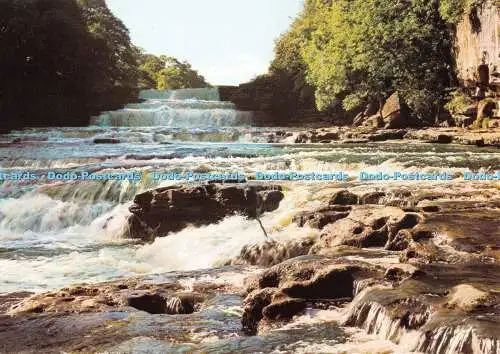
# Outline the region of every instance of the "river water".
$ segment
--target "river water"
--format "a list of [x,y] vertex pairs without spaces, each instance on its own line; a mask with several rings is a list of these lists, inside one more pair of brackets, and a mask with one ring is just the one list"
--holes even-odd
[[[144,92],[145,102],[128,106],[125,110],[106,113],[93,119],[90,127],[28,129],[1,136],[0,167],[3,173],[30,172],[37,176],[32,179],[0,181],[0,293],[24,290],[41,291],[74,283],[103,281],[120,276],[209,268],[223,263],[236,256],[245,244],[264,242],[265,238],[257,222],[238,216],[231,216],[216,224],[197,228],[191,227],[149,244],[137,244],[122,238],[131,201],[136,193],[156,187],[176,183],[172,181],[155,181],[151,176],[153,171],[243,173],[251,177],[258,171],[343,172],[350,174],[350,181],[329,183],[317,181],[287,183],[285,190],[285,198],[279,209],[264,216],[262,222],[272,237],[279,240],[316,234],[316,230],[299,228],[290,221],[298,210],[319,206],[331,188],[377,183],[356,180],[360,171],[393,171],[448,172],[456,176],[467,170],[494,170],[500,167],[499,151],[460,146],[388,143],[355,145],[329,144],[293,144],[300,129],[285,129],[293,134],[278,144],[268,143],[270,134],[284,129],[251,127],[251,114],[239,112],[229,103],[218,101],[217,92],[211,89],[177,91],[168,94],[154,91]],[[50,173],[82,172],[137,172],[143,175],[140,181],[97,181],[51,180],[46,176]],[[100,145],[95,142],[114,142]],[[447,184],[455,182],[427,182]]]

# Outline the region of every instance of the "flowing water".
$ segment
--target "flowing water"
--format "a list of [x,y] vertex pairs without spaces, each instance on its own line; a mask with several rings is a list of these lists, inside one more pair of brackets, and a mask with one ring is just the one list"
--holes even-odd
[[[244,173],[249,180],[258,172],[347,172],[350,177],[348,182],[289,182],[285,184],[285,198],[279,209],[264,216],[262,221],[272,238],[279,240],[317,235],[317,230],[299,228],[290,221],[298,210],[320,206],[331,195],[331,190],[349,185],[358,188],[380,182],[360,182],[357,178],[360,171],[407,172],[447,172],[456,177],[467,170],[481,171],[500,169],[500,155],[499,150],[447,145],[401,144],[293,144],[300,129],[286,128],[292,135],[279,144],[268,143],[269,135],[283,129],[251,127],[251,113],[237,111],[230,103],[218,101],[218,92],[212,88],[165,93],[153,91],[142,92],[145,102],[128,106],[123,110],[105,113],[92,119],[90,127],[31,129],[16,131],[0,137],[0,166],[3,173],[32,172],[37,178],[17,180],[0,180],[0,293],[24,290],[39,291],[65,286],[72,283],[97,282],[123,276],[171,271],[203,269],[218,265],[238,255],[243,245],[266,241],[257,222],[238,216],[228,217],[218,224],[188,228],[164,238],[159,238],[151,244],[137,244],[122,238],[131,202],[135,194],[152,188],[176,183],[168,180],[156,181],[152,176],[154,171]],[[105,181],[55,180],[48,177],[49,173],[79,173],[83,171],[98,172],[139,172],[143,177],[137,181]],[[445,190],[453,183],[465,190],[474,188],[474,182],[465,183],[459,179],[448,182],[399,182],[421,187],[439,184]],[[110,144],[99,144],[95,142],[114,142]]]

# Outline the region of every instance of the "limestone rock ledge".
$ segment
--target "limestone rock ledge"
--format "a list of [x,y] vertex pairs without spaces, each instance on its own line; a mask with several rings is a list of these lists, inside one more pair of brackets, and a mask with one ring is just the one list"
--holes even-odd
[[226,216],[238,213],[254,218],[265,212],[276,210],[284,197],[280,186],[259,184],[227,184],[210,183],[196,186],[172,186],[149,191],[136,196],[133,204],[130,208],[131,215],[128,220],[129,226],[126,237],[140,239],[144,241],[152,241],[156,237],[166,236],[170,232],[179,231],[189,225],[204,225],[220,221]]

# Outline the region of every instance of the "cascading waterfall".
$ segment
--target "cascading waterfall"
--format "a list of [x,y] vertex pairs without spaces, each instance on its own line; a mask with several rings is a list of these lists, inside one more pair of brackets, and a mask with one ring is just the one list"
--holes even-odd
[[[367,297],[373,288],[368,287],[356,294],[353,301],[345,310],[343,321],[345,325],[358,327],[364,329],[367,333],[376,335],[396,343],[407,350],[414,352],[445,354],[463,353],[482,354],[498,353],[500,349],[500,341],[496,339],[480,337],[472,326],[442,326],[432,330],[425,330],[423,325],[420,329],[407,329],[402,323],[400,318],[393,318],[386,306],[374,301],[370,301]],[[414,321],[423,324],[429,322],[429,312],[412,314]]]
[[422,333],[415,350],[430,353],[447,354],[462,353],[464,352],[478,354],[499,353],[500,349],[500,341],[492,338],[483,338],[478,336],[473,328],[469,326],[449,327],[442,326],[435,330],[427,333]]
[[145,102],[127,105],[124,109],[117,111],[105,112],[91,120],[91,125],[104,126],[127,126],[131,127],[152,126],[175,127],[181,128],[239,126],[250,125],[252,121],[252,112],[237,111],[233,103],[220,101],[219,93],[216,87],[211,88],[183,89],[169,91],[149,90],[141,91],[140,98]]

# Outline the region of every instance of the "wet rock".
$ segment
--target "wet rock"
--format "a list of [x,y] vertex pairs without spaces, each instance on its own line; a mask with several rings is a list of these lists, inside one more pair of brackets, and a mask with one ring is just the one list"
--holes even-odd
[[[493,274],[498,265],[478,265],[477,263],[454,265],[439,264],[423,265],[421,270],[411,266],[394,265],[386,271],[385,278],[391,282],[392,286],[382,285],[368,287],[355,298],[349,308],[347,319],[344,324],[363,328],[368,332],[398,342],[411,330],[412,336],[418,337],[410,351],[427,352],[472,352],[473,342],[488,349],[482,352],[495,352],[498,340],[498,309],[493,305],[499,299],[484,289],[493,289],[499,285]],[[481,284],[481,289],[462,283],[464,277],[472,277]]]
[[308,254],[310,249],[315,241],[309,239],[305,239],[303,240],[291,240],[284,242],[277,242],[273,240],[267,241],[265,243],[256,245],[247,245],[243,247],[239,256],[234,260],[230,262],[233,264],[246,264],[264,266],[268,267],[282,262],[288,259]]
[[500,146],[500,130],[497,128],[490,129],[470,130],[462,128],[427,128],[418,130],[410,131],[405,137],[405,139],[414,139],[429,143],[438,143],[440,138],[442,142],[450,141],[449,140],[451,136],[454,144],[485,146]]
[[320,269],[316,270],[313,277],[308,280],[294,280],[284,283],[280,288],[282,292],[289,296],[294,298],[313,299],[332,299],[353,297],[354,282],[356,273],[361,271],[362,267],[352,265],[340,264],[336,264]]
[[344,144],[361,144],[368,143],[369,141],[368,139],[358,138],[355,138],[351,139],[344,139],[341,141],[343,145]]
[[165,313],[165,298],[159,294],[155,294],[147,293],[137,294],[135,293],[130,295],[127,299],[127,303],[128,305],[137,309],[143,311],[147,312],[151,314],[158,314]]
[[[317,256],[301,256],[286,261],[265,270],[257,276],[251,279],[247,287],[247,293],[256,289],[271,288],[293,288],[297,285],[301,284],[306,288],[320,286],[323,280],[328,278],[330,272],[333,277],[338,276],[343,276],[346,274],[353,276],[364,269],[362,266],[353,266],[349,264],[340,265],[333,259]],[[322,296],[322,298],[334,298],[337,291],[343,294],[353,290],[351,288],[347,290],[331,289],[324,288],[325,292],[321,294],[316,293],[316,296]],[[295,291],[291,290],[292,294]]]
[[320,236],[320,240],[313,247],[311,252],[318,253],[324,248],[329,248],[341,245],[346,245],[358,247],[383,247],[396,236],[400,230],[412,228],[422,220],[420,214],[410,213],[405,213],[402,209],[388,206],[370,205],[358,206],[352,210],[348,217],[344,218],[326,226]]
[[404,138],[407,133],[407,130],[402,129],[392,130],[394,129],[389,129],[387,130],[379,130],[375,133],[371,133],[367,136],[368,140],[377,142],[391,140],[400,140]]
[[295,143],[299,144],[300,143],[307,143],[309,140],[309,138],[306,133],[302,133],[298,135],[295,140]]
[[443,134],[439,134],[434,142],[437,143],[444,144],[448,144],[453,142],[453,136]]
[[323,133],[313,134],[311,137],[311,142],[314,143],[318,143],[318,142],[322,143],[326,143],[330,142],[334,140],[338,140],[339,138],[339,134],[335,132],[325,132],[327,133]]
[[448,299],[447,306],[454,307],[452,306],[457,306],[464,310],[468,311],[478,307],[482,304],[487,302],[489,295],[487,292],[478,289],[469,284],[461,284],[456,286],[452,289]]
[[96,138],[93,140],[94,144],[119,144],[120,142],[120,140],[119,139],[111,138]]
[[249,335],[253,335],[256,334],[259,322],[264,316],[262,312],[264,308],[270,304],[274,295],[279,290],[271,288],[262,288],[264,289],[259,289],[252,292],[245,298],[244,303],[244,312],[242,318],[242,328],[243,332]]
[[392,282],[396,282],[398,283],[406,279],[420,275],[424,274],[424,272],[410,264],[397,264],[389,267],[386,271],[383,278]]
[[299,313],[305,310],[306,306],[306,302],[304,299],[288,298],[282,298],[276,299],[276,295],[275,295],[272,302],[267,306],[263,308],[262,313],[264,318],[268,320],[275,321],[285,321],[289,320],[294,316]]
[[4,294],[0,295],[0,313],[5,312],[15,304],[20,302],[25,299],[28,298],[34,294],[30,292],[15,292],[13,293]]
[[357,195],[347,190],[343,190],[334,194],[330,200],[329,204],[332,205],[336,204],[341,205],[353,205],[358,204],[359,198]]
[[402,251],[406,249],[411,245],[413,240],[411,231],[409,230],[400,230],[393,239],[388,241],[385,247],[385,249],[395,251]]
[[305,211],[298,214],[293,217],[293,221],[297,224],[302,227],[307,225],[313,228],[321,229],[328,224],[332,223],[348,216],[352,208],[350,206],[334,205],[329,205],[329,206],[317,209],[313,211]]
[[256,334],[260,320],[264,319],[268,321],[287,320],[304,310],[306,306],[306,301],[343,299],[352,297],[354,293],[354,286],[358,279],[368,278],[376,274],[376,270],[366,265],[358,264],[339,263],[332,259],[314,256],[304,256],[291,259],[265,270],[260,274],[254,277],[248,282],[246,299],[244,301],[245,306],[242,321],[244,331],[249,334]]
[[426,206],[422,206],[421,209],[423,212],[430,213],[438,212],[440,211],[440,207],[436,205],[428,205]]
[[189,186],[176,186],[161,188],[143,193],[136,196],[130,210],[133,215],[129,217],[128,237],[150,241],[159,236],[165,236],[170,232],[176,232],[190,224],[195,225],[205,225],[222,220],[225,216],[238,213],[251,217],[257,217],[263,213],[277,209],[284,196],[279,186],[265,185],[246,185],[206,184],[193,187]]
[[196,309],[197,305],[205,300],[203,296],[199,294],[191,292],[192,293],[186,293],[174,294],[170,296],[165,299],[165,313],[170,315],[185,314],[189,314],[193,313]]

